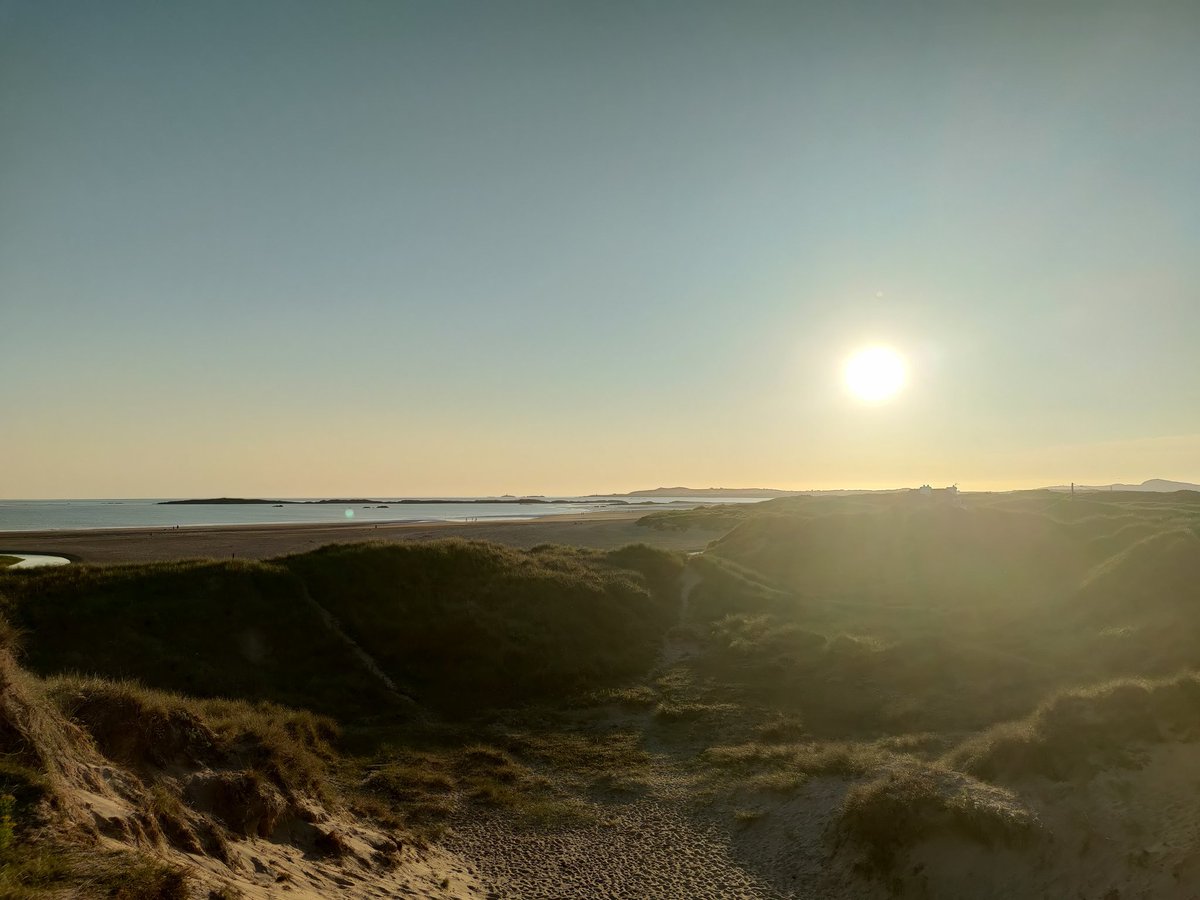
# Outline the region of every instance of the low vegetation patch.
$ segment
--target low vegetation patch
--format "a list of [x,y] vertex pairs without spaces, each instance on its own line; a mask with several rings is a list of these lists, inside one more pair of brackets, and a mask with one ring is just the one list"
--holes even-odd
[[119,900],[189,900],[193,895],[190,889],[193,880],[185,869],[130,852],[83,849],[62,844],[19,842],[0,850],[0,895],[8,900],[61,897]]
[[997,843],[1016,844],[1028,839],[1038,828],[1036,816],[1011,792],[940,766],[909,761],[892,767],[874,780],[852,787],[845,796],[838,824],[843,833],[862,847],[873,870],[883,873],[891,871],[902,851],[936,834],[959,836],[991,846]]
[[698,623],[707,623],[727,615],[750,614],[783,609],[794,610],[800,602],[795,596],[771,584],[760,574],[722,557],[705,554],[689,559],[689,566],[700,579],[690,593],[689,620]]
[[107,758],[141,773],[152,773],[173,766],[209,766],[257,772],[283,791],[331,800],[330,769],[336,757],[332,744],[338,736],[338,726],[331,720],[306,711],[297,711],[262,702],[191,698],[149,689],[134,682],[112,682],[97,678],[59,677],[46,682],[46,694],[64,715],[86,728]]
[[728,530],[740,524],[750,516],[749,504],[715,504],[683,510],[667,510],[651,513],[638,519],[637,525],[661,531],[687,531],[693,528],[701,530]]
[[[357,791],[381,801],[396,819],[396,823],[420,839],[435,840],[459,811],[471,807],[503,813],[518,827],[533,828],[577,823],[591,817],[583,804],[503,746],[475,742],[456,746],[430,747],[422,750],[393,748],[380,755],[387,759],[367,765]],[[522,743],[518,737],[508,743]]]
[[608,688],[591,692],[584,697],[584,701],[589,705],[600,705],[613,704],[629,709],[647,709],[656,705],[658,701],[658,693],[646,684],[626,687]]
[[666,700],[657,704],[652,712],[658,721],[669,723],[708,720],[720,715],[736,712],[738,708],[733,704],[725,703],[675,701]]
[[1099,769],[1116,765],[1136,765],[1139,748],[1153,743],[1200,739],[1200,674],[1185,674],[1169,680],[1120,679],[1088,689],[1057,692],[1025,719],[998,725],[963,743],[945,756],[946,764],[988,780],[1010,780],[1037,775],[1059,780],[1088,776]]
[[302,583],[279,565],[226,561],[102,567],[73,565],[0,574],[0,592],[8,596],[2,611],[25,636],[23,664],[41,676],[83,672],[114,680],[134,679],[150,687],[197,697],[236,697],[254,701],[264,700],[347,718],[394,709],[398,702],[326,626],[318,611],[305,601]]
[[677,613],[682,560],[673,554],[638,546],[605,552],[559,547],[539,547],[528,551],[482,543],[451,540],[417,544],[331,546],[283,561],[360,644],[416,699],[455,714],[567,696],[639,675],[652,665],[662,637]]
[[865,511],[847,503],[841,512],[812,518],[763,515],[751,518],[715,543],[707,552],[760,573],[774,583],[808,595],[857,598],[883,605],[918,603],[926,607],[1031,603],[1071,588],[1091,564],[1084,543],[1065,526],[1041,514],[981,507],[972,509],[897,495],[889,502],[880,499]]
[[732,775],[736,778],[768,774],[784,773],[804,778],[818,776],[860,777],[896,761],[898,754],[884,746],[874,743],[824,742],[787,743],[777,744],[749,742],[737,745],[711,747],[701,754],[701,762],[713,772]]

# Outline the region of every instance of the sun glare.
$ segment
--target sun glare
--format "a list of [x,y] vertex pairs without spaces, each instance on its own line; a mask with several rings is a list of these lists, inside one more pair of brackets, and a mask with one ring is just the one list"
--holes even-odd
[[848,359],[844,368],[844,381],[851,393],[861,400],[870,403],[879,403],[896,395],[904,386],[906,379],[906,367],[903,358],[891,348],[875,346],[859,350]]

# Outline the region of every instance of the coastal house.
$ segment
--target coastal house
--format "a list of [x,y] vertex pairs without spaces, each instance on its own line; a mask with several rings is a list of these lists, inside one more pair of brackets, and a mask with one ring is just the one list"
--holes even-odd
[[935,494],[940,495],[948,499],[953,499],[957,497],[959,491],[956,484],[942,489],[934,489],[929,484],[925,484],[915,491],[921,496],[926,497],[933,497]]

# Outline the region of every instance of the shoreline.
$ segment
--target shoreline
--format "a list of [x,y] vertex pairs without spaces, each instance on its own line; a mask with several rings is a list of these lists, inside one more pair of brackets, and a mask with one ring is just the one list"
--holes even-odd
[[662,531],[637,525],[649,510],[616,510],[553,514],[537,517],[466,522],[431,521],[298,523],[168,526],[0,532],[0,548],[19,548],[28,553],[59,555],[81,563],[111,564],[172,561],[203,558],[260,560],[312,550],[329,544],[377,541],[396,542],[456,537],[527,547],[556,543],[604,550],[633,543],[645,543],[665,549],[700,550],[721,533],[708,530]]

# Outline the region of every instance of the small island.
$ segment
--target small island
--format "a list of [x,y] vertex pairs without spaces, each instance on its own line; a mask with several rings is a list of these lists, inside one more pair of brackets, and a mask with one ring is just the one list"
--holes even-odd
[[[597,500],[577,499],[552,500],[541,497],[507,497],[497,498],[443,499],[435,498],[406,498],[388,501],[365,498],[349,498],[306,500],[289,500],[250,498],[228,498],[184,499],[159,501],[158,505],[269,505],[273,506],[294,505],[347,505],[374,506],[378,508],[389,508],[389,504],[431,505],[436,504],[496,504],[513,505],[568,504],[595,504]],[[601,502],[614,505],[625,505],[625,500],[607,500]]]

